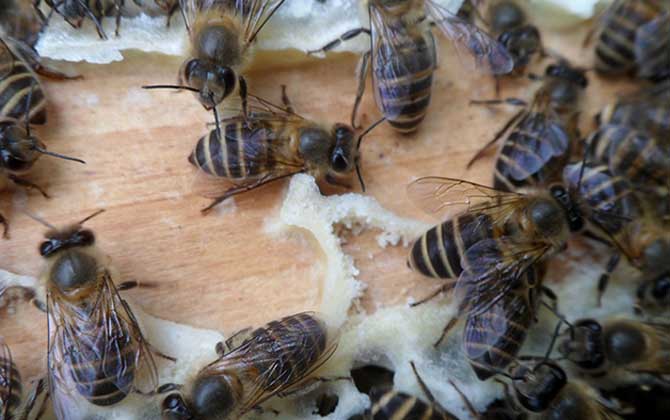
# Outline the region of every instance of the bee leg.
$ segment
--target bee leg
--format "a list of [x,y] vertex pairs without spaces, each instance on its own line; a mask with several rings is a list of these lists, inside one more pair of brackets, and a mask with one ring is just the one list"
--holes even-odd
[[42,312],[46,313],[48,312],[47,307],[47,306],[44,302],[40,300],[35,298],[36,299],[32,299],[32,302],[35,307]]
[[350,30],[346,32],[336,39],[328,43],[323,47],[315,50],[311,50],[307,52],[308,55],[312,55],[326,52],[335,48],[343,42],[350,40],[364,33],[369,35],[372,33],[369,29],[361,27]]
[[25,188],[30,189],[35,189],[41,193],[45,198],[50,198],[50,196],[40,187],[36,184],[24,179],[22,179],[12,174],[8,175],[8,177],[16,184]]
[[429,295],[418,301],[414,302],[410,304],[410,307],[415,307],[425,303],[435,298],[441,294],[446,292],[452,289],[454,285],[454,284],[450,283],[446,283],[437,289]]
[[117,0],[114,4],[115,12],[116,10],[115,17],[115,36],[119,38],[120,32],[120,25],[122,8],[124,4],[124,0]]
[[172,17],[179,7],[179,2],[175,1],[173,5],[171,6],[167,12],[166,23],[166,27],[170,28],[171,23],[171,19]]
[[616,268],[620,261],[620,253],[616,252],[610,258],[607,263],[605,272],[602,273],[599,279],[597,291],[598,291],[597,302],[597,306],[600,307],[602,306],[602,297],[606,290],[611,274]]
[[358,87],[351,118],[351,124],[353,128],[359,128],[356,124],[356,116],[365,90],[366,84],[367,74],[369,70],[369,64],[371,55],[371,51],[369,50],[362,55],[359,61],[357,72],[358,82]]
[[118,291],[124,291],[129,290],[135,288],[140,288],[145,287],[149,288],[158,287],[157,283],[151,282],[142,282],[135,280],[128,280],[130,281],[125,281],[116,286]]
[[294,109],[289,98],[288,98],[286,90],[286,85],[281,85],[282,97],[282,102],[287,111],[291,113],[294,113]]
[[492,140],[491,140],[481,148],[479,150],[471,159],[466,166],[467,169],[470,169],[473,164],[482,157],[489,148],[493,145],[514,125],[524,117],[527,113],[526,109],[522,109],[509,120],[495,135]]
[[8,239],[9,237],[9,225],[5,217],[0,212],[0,225],[4,226],[3,227],[3,237],[4,239]]
[[511,407],[514,412],[523,412],[517,405],[515,402],[514,398],[512,396],[511,392],[507,383],[498,378],[494,378],[494,381],[500,384],[503,388],[503,393],[505,398],[505,402]]
[[266,412],[270,412],[276,416],[277,416],[281,413],[279,411],[271,408],[267,408],[265,409],[260,406],[255,406],[251,408],[259,415],[263,415]]
[[35,72],[43,76],[57,80],[73,79],[77,79],[81,78],[81,75],[74,76],[70,76],[66,74],[50,68],[41,64],[39,56],[33,48],[21,41],[12,42],[12,46],[15,47]]
[[34,420],[42,418],[47,408],[46,402],[50,397],[50,393],[48,388],[46,385],[46,379],[43,377],[38,379],[36,384],[31,391],[25,403],[19,412],[16,420],[27,420],[32,412],[38,398],[43,394],[46,394],[40,405]]
[[438,339],[433,345],[434,348],[437,348],[446,337],[454,326],[455,326],[459,319],[458,317],[454,317],[447,323]]

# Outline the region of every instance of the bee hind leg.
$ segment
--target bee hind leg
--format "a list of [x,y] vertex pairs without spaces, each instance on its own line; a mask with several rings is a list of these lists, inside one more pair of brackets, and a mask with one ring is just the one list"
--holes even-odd
[[50,196],[45,192],[46,191],[36,184],[32,182],[18,177],[14,175],[10,174],[8,177],[16,184],[25,188],[30,189],[34,189],[41,193],[42,194],[44,198],[50,198]]

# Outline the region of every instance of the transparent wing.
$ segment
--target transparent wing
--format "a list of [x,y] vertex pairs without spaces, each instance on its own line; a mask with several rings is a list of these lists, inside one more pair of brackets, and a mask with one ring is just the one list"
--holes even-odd
[[472,55],[478,69],[491,74],[506,74],[512,71],[514,64],[514,60],[505,47],[481,29],[476,26],[465,21],[448,11],[445,7],[440,5],[433,0],[425,0],[426,10],[435,23],[441,30],[454,44],[460,56],[467,54]]
[[481,314],[486,311],[514,289],[523,286],[523,281],[528,270],[533,269],[535,264],[539,263],[549,250],[549,244],[515,243],[507,237],[502,237],[495,239],[484,239],[467,249],[461,263],[464,268],[456,284],[455,295],[459,303],[459,311],[470,316]]
[[408,185],[407,192],[411,201],[429,214],[436,214],[442,216],[451,217],[462,212],[475,213],[485,213],[491,215],[494,221],[501,220],[526,203],[528,198],[524,195],[514,192],[504,192],[482,185],[459,179],[440,177],[424,177],[416,180]]
[[245,35],[245,39],[247,44],[253,43],[257,36],[264,26],[271,18],[276,11],[281,7],[285,0],[235,0],[235,9],[243,18],[243,24]]
[[670,55],[668,51],[670,48],[670,13],[666,13],[661,15],[649,22],[637,28],[636,32],[634,49],[636,61],[638,68],[638,76],[645,78],[656,78],[670,75]]
[[13,71],[15,64],[16,59],[12,51],[4,40],[0,37],[0,80],[5,78]]
[[7,412],[9,404],[9,399],[13,397],[11,387],[15,378],[14,377],[15,370],[13,364],[11,352],[8,346],[2,337],[0,337],[0,384],[3,389],[0,390],[0,401],[1,409],[0,413],[3,420],[8,418]]
[[515,127],[513,135],[508,136],[503,145],[502,154],[506,157],[508,174],[513,180],[522,181],[542,170],[552,158],[565,155],[568,151],[570,143],[570,137],[562,121],[557,118],[553,118],[543,113],[530,113]]
[[222,11],[232,8],[234,0],[179,0],[179,4],[187,29],[190,31],[200,13],[211,10],[218,9]]

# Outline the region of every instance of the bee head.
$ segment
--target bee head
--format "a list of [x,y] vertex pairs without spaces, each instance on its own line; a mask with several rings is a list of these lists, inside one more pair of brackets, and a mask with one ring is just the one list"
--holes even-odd
[[343,124],[334,124],[332,136],[335,140],[334,146],[330,153],[330,170],[336,174],[347,174],[352,171],[358,158],[358,154],[355,146],[354,135],[354,131],[350,126]]
[[95,236],[92,230],[83,228],[84,223],[94,217],[105,211],[101,209],[88,216],[79,222],[72,225],[64,229],[57,229],[39,218],[32,216],[37,221],[51,228],[45,235],[46,241],[42,242],[39,248],[40,255],[46,258],[61,251],[73,248],[92,246],[95,242]]
[[558,349],[561,354],[584,370],[594,370],[602,367],[605,362],[605,356],[603,346],[602,327],[600,323],[592,319],[583,319],[576,322],[574,326],[574,335],[560,343]]
[[174,392],[167,395],[163,400],[161,405],[162,417],[163,420],[192,420],[195,418],[192,413],[191,409],[183,398],[181,394],[177,392]]
[[39,140],[34,137],[30,136],[26,129],[15,123],[2,123],[0,126],[0,164],[2,168],[10,172],[20,173],[29,170],[38,159],[41,153],[37,150],[46,148]]
[[217,65],[213,62],[197,59],[191,59],[185,63],[182,75],[188,86],[196,91],[196,96],[204,108],[211,109],[219,104],[232,93],[235,88],[237,79],[235,72],[229,67]]
[[192,393],[192,405],[195,412],[203,419],[216,418],[224,418],[232,413],[237,407],[242,395],[242,386],[238,379],[229,375],[216,374],[216,375],[199,376],[194,383]]
[[539,363],[530,368],[523,369],[522,375],[514,380],[514,387],[515,393],[520,404],[531,412],[542,412],[546,410],[562,390],[567,383],[567,376],[562,368],[553,362],[548,360]]
[[588,85],[588,80],[585,74],[586,70],[579,68],[572,67],[564,60],[556,64],[549,65],[546,69],[545,76],[565,80],[574,84],[582,88],[586,88]]

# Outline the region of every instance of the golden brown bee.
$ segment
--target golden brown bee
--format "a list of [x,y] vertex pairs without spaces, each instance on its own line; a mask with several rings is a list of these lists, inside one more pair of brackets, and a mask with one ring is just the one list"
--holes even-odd
[[599,73],[611,75],[618,75],[634,73],[639,77],[655,80],[666,78],[670,73],[670,61],[665,54],[658,52],[666,50],[670,44],[670,3],[666,0],[615,0],[605,11],[596,26],[586,39],[587,44],[593,33],[598,32],[595,48],[595,68]]
[[44,124],[46,120],[46,99],[41,86],[29,63],[14,49],[9,46],[16,48],[19,44],[15,43],[9,44],[0,38],[0,116],[20,120],[28,119],[31,124]]
[[358,163],[359,159],[358,151],[362,137],[375,126],[372,126],[356,140],[354,130],[345,124],[325,124],[307,119],[295,113],[289,103],[284,90],[284,109],[259,98],[250,96],[250,106],[248,116],[240,115],[223,119],[209,134],[200,138],[188,160],[209,178],[218,178],[234,184],[202,211],[206,212],[229,197],[253,189],[270,182],[300,173],[309,173],[319,180],[324,180],[330,184],[349,187],[348,181],[355,169],[364,190]]
[[[185,400],[179,392],[170,393],[162,402],[163,420],[208,420],[237,419],[264,402],[271,397],[296,391],[318,379],[313,375],[335,352],[338,338],[316,314],[306,312],[285,317],[248,333],[240,345],[233,347],[228,343],[224,346],[217,346],[221,357],[198,371]],[[166,384],[158,390],[178,388],[173,384]]]
[[190,49],[189,58],[183,63],[179,75],[180,85],[185,85],[196,91],[196,97],[207,110],[218,105],[237,89],[243,102],[246,100],[246,85],[242,74],[251,57],[252,48],[260,31],[285,0],[254,0],[244,1],[218,0],[179,0],[185,18],[190,40]]
[[515,407],[518,412],[525,413],[533,419],[557,420],[561,419],[580,420],[621,420],[613,406],[608,404],[593,387],[584,382],[575,380],[569,380],[564,370],[553,361],[542,359],[521,363],[511,369],[509,376],[512,380],[514,395],[513,397],[505,383],[505,394],[509,404]]
[[505,48],[479,28],[461,19],[433,0],[365,0],[370,18],[370,28],[357,28],[347,32],[321,49],[310,53],[330,51],[342,42],[364,33],[371,37],[371,47],[361,58],[359,69],[359,85],[352,116],[352,126],[356,126],[355,121],[359,104],[364,93],[366,77],[371,65],[373,86],[378,109],[393,128],[402,133],[414,132],[425,116],[430,102],[433,73],[437,65],[436,46],[429,24],[430,18],[459,50],[465,50],[474,57],[480,69],[495,74],[509,73],[515,64]]
[[[392,390],[384,392],[377,390],[373,390],[371,394],[372,404],[372,408],[369,416],[369,420],[412,420],[416,419],[429,420],[458,420],[458,418],[441,406],[432,393],[419,374],[413,361],[411,366],[420,387],[428,400],[427,403],[418,398],[405,393]],[[459,394],[473,418],[478,418],[477,412],[466,397],[460,390],[453,381],[449,380],[450,383]]]
[[615,101],[605,106],[603,110],[596,116],[596,121],[600,126],[611,125],[623,125],[660,139],[664,139],[670,137],[670,80],[650,87],[646,87],[635,93],[618,97]]
[[71,418],[82,406],[83,398],[93,405],[106,406],[118,403],[132,392],[149,392],[155,390],[157,383],[157,368],[153,357],[155,352],[145,338],[132,311],[124,299],[120,296],[119,291],[137,286],[137,282],[122,283],[117,287],[114,283],[107,259],[95,246],[95,236],[92,231],[83,227],[83,223],[102,212],[98,211],[80,222],[64,229],[53,229],[46,234],[46,240],[39,247],[40,254],[47,260],[47,266],[43,273],[43,278],[46,285],[49,341],[48,354],[48,384],[56,416],[60,419]]
[[502,190],[513,191],[526,186],[546,185],[552,182],[560,181],[561,171],[570,157],[579,134],[577,126],[578,107],[581,96],[588,84],[584,70],[573,67],[565,60],[547,67],[542,85],[536,93],[530,106],[520,99],[473,101],[471,103],[493,105],[507,103],[523,106],[523,109],[510,119],[502,129],[497,132],[493,139],[478,152],[468,163],[468,168],[486,152],[490,147],[507,134],[500,150],[494,170],[494,187]]
[[560,353],[569,360],[577,365],[580,369],[593,375],[603,375],[618,369],[634,373],[648,374],[661,377],[670,374],[670,365],[667,360],[670,355],[670,324],[652,323],[629,319],[611,319],[601,323],[593,319],[581,319],[576,322],[559,344],[558,348]]

